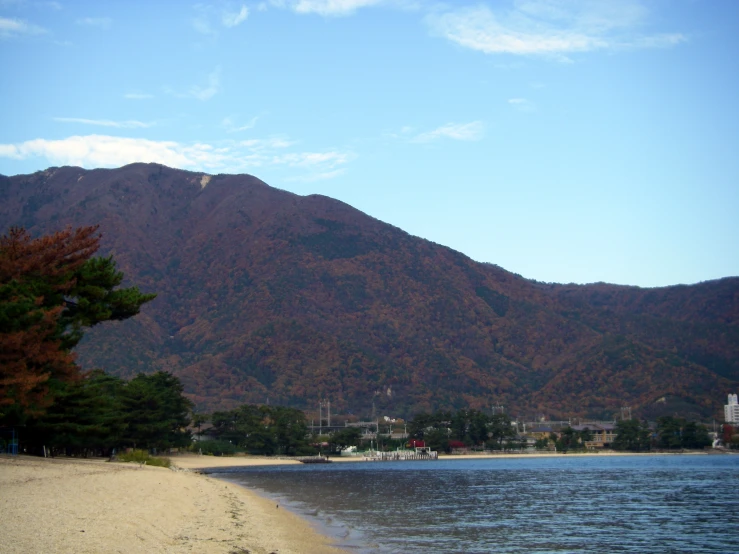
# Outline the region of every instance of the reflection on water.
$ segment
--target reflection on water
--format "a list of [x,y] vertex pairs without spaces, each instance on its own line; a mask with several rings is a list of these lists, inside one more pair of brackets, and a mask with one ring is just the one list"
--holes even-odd
[[578,457],[335,464],[244,469],[220,476],[270,495],[317,522],[345,546],[361,552],[448,553],[601,552],[736,552],[739,533],[739,456],[672,456]]

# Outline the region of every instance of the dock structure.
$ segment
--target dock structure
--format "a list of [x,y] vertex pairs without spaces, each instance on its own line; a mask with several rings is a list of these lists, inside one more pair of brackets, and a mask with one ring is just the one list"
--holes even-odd
[[329,463],[333,462],[329,458],[325,456],[320,455],[318,456],[312,456],[296,458],[299,462],[306,464]]
[[434,460],[438,460],[438,452],[425,448],[420,448],[420,447],[413,450],[400,450],[387,452],[375,451],[365,453],[364,456],[365,461],[407,461],[416,460],[421,461]]

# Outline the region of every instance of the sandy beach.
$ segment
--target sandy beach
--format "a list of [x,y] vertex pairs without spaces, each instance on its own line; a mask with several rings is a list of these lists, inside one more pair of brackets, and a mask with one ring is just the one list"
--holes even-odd
[[[246,489],[193,472],[94,460],[52,459],[0,456],[0,550],[5,553],[129,553],[133,552],[255,554],[340,554],[342,550],[332,547],[328,538],[319,534],[303,519]],[[183,457],[174,460],[193,467],[198,458],[210,458],[210,464],[239,458]],[[244,463],[260,463],[259,458],[249,462],[245,457]]]

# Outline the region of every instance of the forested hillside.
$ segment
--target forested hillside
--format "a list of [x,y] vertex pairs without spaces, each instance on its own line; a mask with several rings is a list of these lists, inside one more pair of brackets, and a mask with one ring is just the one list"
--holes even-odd
[[180,378],[191,398],[203,409],[228,409],[245,402],[311,407],[321,398],[330,399],[335,410],[365,415],[374,404],[379,414],[402,415],[444,408],[506,406],[508,412],[526,417],[572,415],[610,416],[624,405],[653,414],[675,412],[717,416],[726,394],[739,389],[739,277],[694,285],[651,289],[600,284],[581,286],[536,283],[491,264],[478,263],[453,250],[410,235],[338,201],[322,196],[303,197],[269,187],[252,176],[191,173],[153,164],[136,164],[113,170],[85,170],[69,167],[0,179],[0,229],[20,224],[35,235],[69,226],[101,224],[103,254],[113,253],[121,271],[144,291],[159,295],[135,319],[91,330],[78,349],[81,365],[102,368],[120,377],[166,369]]

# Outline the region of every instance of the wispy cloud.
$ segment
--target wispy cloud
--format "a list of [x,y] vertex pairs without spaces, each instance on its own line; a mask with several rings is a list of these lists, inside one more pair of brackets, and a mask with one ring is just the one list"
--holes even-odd
[[331,178],[340,174],[348,163],[356,157],[352,152],[333,150],[318,152],[284,151],[297,144],[281,138],[253,139],[242,141],[227,141],[217,144],[199,143],[185,144],[174,141],[156,141],[138,138],[127,138],[102,135],[85,135],[56,140],[38,139],[12,144],[0,144],[0,157],[16,159],[42,158],[52,165],[74,165],[88,168],[101,167],[116,167],[136,162],[155,162],[178,168],[214,172],[242,172],[261,167],[282,167],[288,173],[286,179],[297,181],[312,181]]
[[214,36],[218,34],[213,27],[208,19],[203,14],[192,19],[191,22],[194,30],[199,33],[205,35],[210,35]]
[[20,19],[0,17],[0,38],[12,38],[25,35],[36,35],[45,33],[48,31],[38,25],[32,24]]
[[118,128],[148,128],[154,126],[154,123],[147,123],[135,120],[119,121],[99,119],[73,118],[67,117],[53,117],[54,121],[66,123],[73,123]]
[[621,0],[617,2],[603,2],[592,0],[516,0],[508,10],[500,9],[492,10],[486,6],[481,6],[431,13],[425,20],[432,34],[445,38],[464,47],[490,54],[544,55],[568,62],[567,54],[597,50],[609,50],[666,47],[675,45],[686,40],[684,35],[677,33],[639,34],[647,20],[649,13],[644,2],[639,0]]
[[270,3],[273,6],[290,9],[297,13],[304,14],[309,14],[313,13],[325,16],[345,16],[350,15],[361,8],[392,3],[388,0],[271,0]]
[[207,4],[196,4],[194,8],[196,16],[191,19],[191,23],[195,31],[201,34],[210,36],[214,38],[219,35],[219,27],[233,28],[246,21],[250,14],[250,10],[245,4],[235,9],[231,6],[227,6],[221,10],[218,6]]
[[84,17],[76,20],[76,24],[80,25],[96,27],[103,29],[108,29],[112,23],[112,19],[108,17]]
[[208,100],[217,94],[220,89],[220,81],[221,69],[219,65],[207,76],[207,83],[204,85],[195,85],[191,87],[188,92],[188,95],[202,101]]
[[221,125],[225,128],[226,132],[231,133],[239,132],[244,131],[251,129],[255,127],[259,116],[252,117],[247,123],[243,124],[237,124],[233,117],[229,116],[222,120]]
[[237,142],[238,146],[246,148],[252,152],[262,153],[287,148],[296,144],[295,142],[287,139],[276,137],[277,138],[259,139],[250,139]]
[[224,12],[221,19],[222,23],[225,27],[231,28],[237,26],[246,20],[249,14],[248,8],[243,4],[238,12]]
[[280,164],[285,164],[294,167],[322,167],[333,168],[339,165],[345,164],[353,158],[354,154],[333,151],[327,152],[311,152],[289,153],[273,157],[273,163]]
[[151,94],[143,93],[128,93],[124,94],[124,99],[137,100],[142,100],[154,98],[155,97]]
[[469,123],[450,123],[439,127],[431,131],[420,133],[411,138],[411,142],[422,143],[426,143],[442,139],[447,139],[467,141],[474,141],[481,140],[484,135],[484,124],[480,121],[474,121]]
[[279,165],[284,164],[292,168],[297,168],[301,170],[299,174],[287,177],[286,182],[298,182],[309,183],[336,178],[346,172],[345,165],[357,157],[353,152],[328,151],[326,152],[309,152],[289,153],[272,158],[273,163]]
[[529,100],[524,98],[511,98],[506,102],[514,108],[519,111],[526,112],[532,112],[536,110],[535,104]]

